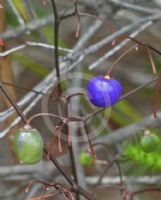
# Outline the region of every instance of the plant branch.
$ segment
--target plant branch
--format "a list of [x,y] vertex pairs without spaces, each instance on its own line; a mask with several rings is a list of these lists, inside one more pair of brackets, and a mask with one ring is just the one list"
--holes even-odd
[[59,61],[59,52],[58,48],[59,44],[58,45],[59,37],[59,30],[60,20],[58,16],[56,5],[54,0],[51,0],[53,10],[54,18],[54,41],[55,51],[54,49],[55,57],[55,61],[56,75],[59,82],[60,76]]
[[14,100],[11,95],[10,95],[8,91],[5,87],[1,81],[0,82],[0,87],[2,91],[7,98],[11,104],[15,109],[16,111],[19,115],[25,124],[27,121],[27,119],[19,108],[14,101]]

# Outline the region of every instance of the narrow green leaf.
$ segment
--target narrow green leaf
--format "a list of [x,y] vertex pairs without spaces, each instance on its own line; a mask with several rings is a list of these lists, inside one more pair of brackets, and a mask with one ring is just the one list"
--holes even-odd
[[141,119],[141,115],[140,114],[127,100],[123,100],[123,101],[118,102],[114,107],[112,110],[111,117],[111,119],[120,125],[123,126],[127,125],[133,122],[135,122]]
[[49,69],[46,68],[42,65],[34,60],[30,59],[29,59],[22,54],[20,53],[16,53],[13,55],[13,59],[15,59],[20,63],[21,63],[22,66],[28,69],[34,73],[35,74],[41,77],[45,77],[49,72]]

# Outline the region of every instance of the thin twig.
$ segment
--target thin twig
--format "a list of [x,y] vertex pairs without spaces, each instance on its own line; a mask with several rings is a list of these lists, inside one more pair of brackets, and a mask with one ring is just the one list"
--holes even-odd
[[25,116],[19,108],[14,101],[14,100],[11,95],[10,95],[8,91],[5,87],[1,81],[0,82],[0,87],[2,91],[7,98],[10,102],[13,107],[14,107],[16,111],[19,115],[25,124],[27,122],[27,118]]

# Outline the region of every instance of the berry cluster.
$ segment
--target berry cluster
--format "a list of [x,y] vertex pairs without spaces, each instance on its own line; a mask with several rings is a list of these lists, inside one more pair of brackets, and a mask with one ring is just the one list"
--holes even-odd
[[[17,156],[20,162],[28,164],[32,164],[38,162],[42,159],[43,153],[43,149],[44,147],[42,138],[39,132],[35,129],[33,129],[29,126],[19,130],[15,135],[13,141],[13,145],[15,153]],[[117,80],[111,79],[108,77],[96,76],[90,80],[87,86],[87,95],[89,99],[92,104],[98,107],[109,107],[114,105],[120,98],[122,91],[122,86]],[[145,131],[145,133],[142,137],[140,141],[140,145],[142,149],[145,153],[150,153],[156,150],[160,144],[160,138],[156,135],[148,131]],[[80,155],[80,161],[82,165],[89,165],[93,163],[93,158],[91,154],[84,152],[83,151]]]
[[[35,129],[33,129],[29,126],[25,126],[24,128],[19,130],[15,135],[13,141],[13,145],[14,151],[17,157],[21,163],[29,164],[33,164],[38,162],[42,159],[43,153],[43,149],[44,147],[42,138],[40,133]],[[122,91],[122,87],[120,83],[116,80],[110,78],[106,76],[105,77],[99,76],[97,76],[92,79],[89,82],[87,86],[87,95],[89,98],[90,102],[94,105],[98,107],[109,107],[115,104],[119,99],[121,95]],[[85,152],[80,153],[80,162],[84,165],[88,165],[92,164],[93,160],[93,159],[92,155]]]

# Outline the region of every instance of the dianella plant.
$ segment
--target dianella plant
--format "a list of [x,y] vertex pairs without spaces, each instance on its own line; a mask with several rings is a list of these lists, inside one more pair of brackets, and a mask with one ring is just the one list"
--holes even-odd
[[27,0],[0,0],[0,123],[0,199],[9,200],[38,200],[42,199],[89,200],[147,200],[160,199],[161,191],[161,179],[160,175],[161,169],[161,113],[160,109],[161,65],[161,38],[160,34],[161,14],[160,1],[130,0],[123,1],[115,0],[39,0],[35,1]]

